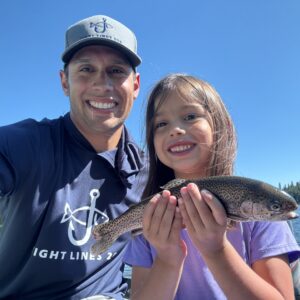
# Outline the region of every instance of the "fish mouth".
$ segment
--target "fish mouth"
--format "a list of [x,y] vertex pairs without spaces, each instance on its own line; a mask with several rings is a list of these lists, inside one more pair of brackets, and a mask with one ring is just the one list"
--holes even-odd
[[283,214],[273,214],[270,219],[270,221],[286,221],[295,219],[299,217],[299,215],[294,211],[290,211],[288,212],[287,212]]
[[[290,211],[284,214],[280,213],[270,215],[269,217],[264,220],[275,221],[283,221],[292,220],[297,218],[300,216],[294,211]],[[242,217],[244,216],[230,214],[229,216],[228,214],[228,218],[234,221],[242,222],[253,221],[259,221],[264,219],[262,218],[257,218],[253,216],[252,217],[252,218],[248,216],[249,217]]]
[[289,220],[295,219],[299,217],[299,215],[294,211],[290,211],[292,212],[288,212],[286,215],[286,216],[288,219]]

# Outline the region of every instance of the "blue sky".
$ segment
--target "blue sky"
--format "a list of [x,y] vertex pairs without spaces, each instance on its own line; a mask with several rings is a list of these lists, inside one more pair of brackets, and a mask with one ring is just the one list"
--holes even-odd
[[277,186],[279,182],[283,184],[300,181],[300,41],[299,37],[300,19],[300,0],[253,0],[249,1],[231,0],[187,0],[183,1],[169,0],[120,0],[92,1],[66,0],[38,1],[11,0],[0,2],[1,17],[0,22],[0,63],[1,67],[0,80],[1,92],[0,125],[4,125],[28,118],[41,119],[45,117],[55,118],[69,111],[69,104],[60,87],[59,72],[62,66],[60,58],[64,48],[64,36],[66,28],[81,19],[92,15],[101,14],[108,15],[124,23],[136,33],[138,40],[138,52],[144,61],[138,70],[141,74],[141,91],[127,124],[133,135],[139,143],[143,145],[143,118],[146,97],[155,82],[170,72],[182,72],[191,74],[210,82],[221,95],[233,118],[237,129],[239,143],[235,174],[260,179]]

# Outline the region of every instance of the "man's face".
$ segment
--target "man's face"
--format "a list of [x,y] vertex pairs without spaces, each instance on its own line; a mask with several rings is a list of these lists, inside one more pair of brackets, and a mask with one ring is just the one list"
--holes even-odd
[[118,51],[112,48],[104,46],[94,45],[85,47],[76,52],[70,61],[68,67],[68,74],[61,72],[61,81],[65,94],[69,96],[70,100],[70,115],[77,128],[87,137],[100,133],[109,136],[116,132],[122,126],[128,115],[132,107],[134,99],[138,96],[139,88],[139,74],[135,74],[131,66],[125,57]]

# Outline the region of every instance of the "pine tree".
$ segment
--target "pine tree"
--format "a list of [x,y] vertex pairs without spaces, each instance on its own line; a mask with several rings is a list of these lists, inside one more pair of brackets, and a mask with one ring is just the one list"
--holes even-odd
[[[294,184],[293,180],[290,184],[286,185],[284,185],[283,190],[289,194],[293,197],[294,197],[297,202],[300,203],[300,181],[299,181]],[[280,186],[281,186],[280,182],[279,185]]]

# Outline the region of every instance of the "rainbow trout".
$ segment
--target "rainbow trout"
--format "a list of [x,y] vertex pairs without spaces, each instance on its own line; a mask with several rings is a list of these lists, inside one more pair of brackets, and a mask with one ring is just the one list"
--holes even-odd
[[[175,179],[165,184],[162,188],[170,191],[172,195],[179,197],[181,188],[192,182],[196,184],[200,190],[205,189],[209,191],[219,199],[225,208],[229,221],[272,221],[287,220],[296,218],[299,216],[294,212],[298,206],[294,198],[288,194],[266,183],[249,178],[233,176],[215,176],[196,180]],[[139,203],[130,207],[127,211],[115,219],[102,224],[96,225],[93,229],[94,238],[98,241],[92,246],[91,253],[102,253],[107,250],[118,237],[125,233],[130,231],[134,234],[142,233],[142,222],[144,209],[153,195],[144,199]]]

